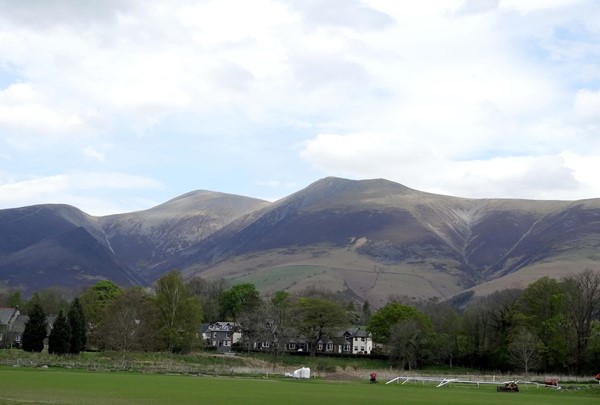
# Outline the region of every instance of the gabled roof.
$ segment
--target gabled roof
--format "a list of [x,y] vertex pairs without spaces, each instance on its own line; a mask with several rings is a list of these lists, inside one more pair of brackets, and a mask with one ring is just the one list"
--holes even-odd
[[216,322],[208,325],[206,330],[204,331],[230,331],[234,329],[235,328],[240,327],[240,324],[239,324],[235,322]]
[[26,315],[18,315],[10,330],[12,332],[22,333],[25,329],[25,326],[29,319],[30,318]]
[[[10,329],[10,332],[20,333],[24,332],[26,324],[29,320],[29,315],[18,315],[15,320]],[[49,335],[52,329],[54,323],[57,317],[55,316],[46,316],[46,327],[48,335]]]
[[360,337],[358,338],[362,337],[367,338],[371,336],[370,332],[367,331],[359,328],[360,327],[355,327],[357,328],[348,329],[342,334],[345,336],[350,336],[355,338]]
[[15,315],[16,312],[18,315],[18,308],[10,307],[0,307],[0,325],[7,325]]

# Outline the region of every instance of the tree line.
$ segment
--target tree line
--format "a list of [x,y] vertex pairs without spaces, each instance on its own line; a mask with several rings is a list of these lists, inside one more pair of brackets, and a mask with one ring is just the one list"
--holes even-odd
[[[211,281],[196,277],[184,282],[179,272],[173,271],[160,278],[152,288],[134,287],[123,289],[109,281],[100,281],[85,290],[69,303],[57,290],[40,290],[25,302],[18,291],[0,291],[0,306],[21,305],[30,318],[26,332],[39,337],[46,336],[40,325],[45,325],[45,314],[58,314],[49,338],[49,351],[56,354],[77,353],[87,347],[100,350],[188,352],[203,345],[198,332],[200,324],[221,321],[233,321],[239,324],[242,334],[239,350],[254,350],[258,341],[272,354],[273,363],[284,353],[290,340],[302,337],[314,356],[318,344],[337,335],[342,328],[359,325],[371,332],[376,345],[372,353],[388,357],[393,365],[403,369],[413,369],[435,364],[467,367],[486,370],[584,374],[599,371],[594,368],[600,363],[600,274],[588,270],[560,280],[544,277],[523,289],[508,289],[483,297],[473,297],[473,293],[466,293],[445,301],[433,300],[416,302],[402,297],[395,297],[373,313],[368,301],[360,302],[341,293],[310,288],[293,295],[285,291],[278,291],[269,296],[262,296],[253,284],[228,285],[224,280]],[[23,335],[24,350],[41,350],[39,346],[25,346],[30,338]]]

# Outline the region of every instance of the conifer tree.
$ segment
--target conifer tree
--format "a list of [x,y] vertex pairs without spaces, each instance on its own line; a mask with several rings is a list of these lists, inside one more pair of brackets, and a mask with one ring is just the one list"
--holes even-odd
[[69,353],[70,349],[71,336],[71,332],[69,323],[67,319],[64,315],[61,310],[53,325],[53,328],[50,334],[49,339],[48,351],[52,354],[56,354],[60,355],[64,354]]
[[44,348],[44,340],[47,335],[46,316],[40,304],[35,302],[28,313],[29,319],[25,326],[22,338],[22,349],[29,352],[41,352]]
[[86,335],[86,322],[82,307],[79,298],[75,298],[72,303],[68,313],[68,321],[70,326],[71,332],[70,348],[69,351],[72,354],[78,354],[82,351],[84,351],[87,342]]

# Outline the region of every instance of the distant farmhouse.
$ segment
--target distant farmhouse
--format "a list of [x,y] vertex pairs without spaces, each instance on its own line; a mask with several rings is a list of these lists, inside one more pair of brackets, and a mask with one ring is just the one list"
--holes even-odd
[[[352,354],[357,355],[366,354],[370,354],[373,348],[373,342],[371,332],[357,328],[347,329],[335,336],[318,342],[316,350],[317,353],[340,354]],[[311,348],[307,340],[302,337],[298,337],[289,340],[286,348],[288,352],[301,351],[309,352]],[[264,343],[259,347],[263,349],[269,348]]]
[[20,315],[20,311],[18,307],[14,308],[8,308],[0,307],[0,347],[12,347],[16,339],[15,332],[15,327],[17,322],[17,318],[22,315]]
[[221,352],[230,352],[233,344],[238,343],[241,339],[242,335],[240,331],[241,329],[239,324],[234,322],[216,322],[211,324],[203,324],[201,327],[201,333],[203,341],[209,346],[214,347]]
[[[326,354],[352,354],[357,355],[366,354],[370,354],[373,348],[373,342],[371,333],[358,327],[344,330],[335,336],[318,342],[316,352]],[[210,324],[202,324],[201,331],[202,338],[206,345],[215,348],[220,352],[231,352],[234,345],[242,341],[242,328],[239,323],[231,322],[217,322]],[[299,336],[288,340],[285,348],[287,352],[310,352],[310,345],[305,337]],[[251,344],[253,350],[269,350],[272,344],[267,341],[258,341]]]
[[[22,336],[29,318],[27,315],[21,313],[19,307],[0,307],[0,348],[21,347]],[[49,336],[56,316],[49,316],[46,318],[47,326],[47,336]],[[44,342],[44,348],[47,349],[47,337]]]

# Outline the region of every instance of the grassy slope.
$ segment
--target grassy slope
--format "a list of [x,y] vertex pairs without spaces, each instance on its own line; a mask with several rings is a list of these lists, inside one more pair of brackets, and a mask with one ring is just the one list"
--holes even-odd
[[[269,251],[247,256],[239,262],[224,262],[203,273],[202,277],[209,279],[224,277],[236,283],[249,282],[254,284],[264,293],[269,294],[280,289],[295,292],[300,291],[309,286],[316,286],[334,291],[343,290],[348,287],[377,307],[381,306],[391,296],[429,297],[434,296],[449,297],[460,292],[463,288],[452,271],[440,271],[431,266],[441,265],[432,260],[428,263],[406,263],[399,265],[385,265],[376,262],[349,249],[333,249],[321,256],[315,255],[309,250],[305,251],[299,250],[293,253],[280,254],[282,251]],[[442,267],[453,267],[442,263]]]
[[250,405],[326,403],[330,405],[357,403],[398,404],[443,404],[447,405],[492,404],[571,404],[575,405],[597,404],[600,398],[598,390],[572,393],[533,388],[517,393],[496,393],[494,387],[454,386],[436,389],[431,386],[384,384],[371,385],[366,382],[328,382],[320,380],[305,381],[276,379],[254,379],[108,373],[96,373],[46,369],[15,369],[2,367],[0,371],[0,404],[27,403],[71,404],[157,404]]

